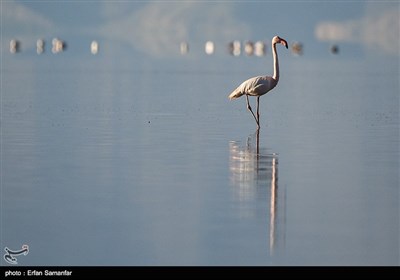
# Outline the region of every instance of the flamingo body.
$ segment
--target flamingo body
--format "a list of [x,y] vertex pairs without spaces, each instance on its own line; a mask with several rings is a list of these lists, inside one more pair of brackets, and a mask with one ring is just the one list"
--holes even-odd
[[[278,57],[276,49],[276,44],[279,43],[288,48],[287,41],[283,39],[278,36],[274,36],[272,40],[272,45],[273,63],[274,71],[273,76],[259,76],[251,78],[245,81],[241,84],[229,95],[229,99],[235,99],[240,97],[244,95],[246,96],[247,106],[248,109],[252,114],[257,124],[257,129],[261,128],[260,127],[259,122],[259,97],[267,93],[271,90],[278,84],[279,78],[279,66]],[[251,108],[249,101],[249,96],[253,96],[257,97],[257,117],[254,113]]]
[[261,96],[265,94],[275,87],[277,84],[277,80],[273,79],[272,77],[266,76],[257,76],[259,77],[254,77],[249,79],[245,81],[232,92],[229,96],[230,100],[235,99],[241,97],[242,95],[257,96]]

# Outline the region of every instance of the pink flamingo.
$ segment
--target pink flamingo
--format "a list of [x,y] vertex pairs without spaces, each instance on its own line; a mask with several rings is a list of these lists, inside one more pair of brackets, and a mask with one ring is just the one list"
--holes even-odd
[[[273,60],[274,72],[272,77],[268,76],[259,76],[251,78],[245,81],[234,90],[228,97],[232,100],[241,97],[242,95],[246,95],[247,104],[247,108],[252,114],[257,124],[257,129],[261,128],[260,127],[259,116],[259,101],[260,97],[268,92],[274,88],[277,84],[279,80],[279,66],[278,57],[276,49],[276,44],[279,43],[288,48],[288,44],[286,40],[283,39],[278,36],[274,36],[272,40],[272,48]],[[257,96],[257,118],[252,110],[249,101],[249,96]]]

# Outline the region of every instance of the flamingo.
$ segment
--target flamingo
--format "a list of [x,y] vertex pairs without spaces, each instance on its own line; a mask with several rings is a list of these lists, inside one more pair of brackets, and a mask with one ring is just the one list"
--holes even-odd
[[[273,63],[274,71],[273,76],[259,76],[251,78],[245,81],[236,88],[229,96],[230,100],[238,98],[244,95],[246,96],[247,105],[247,109],[251,112],[257,124],[257,131],[260,127],[259,116],[259,101],[260,97],[268,92],[274,88],[277,84],[279,80],[279,66],[278,57],[276,49],[276,44],[280,43],[288,49],[288,44],[286,40],[283,39],[278,36],[274,36],[272,40],[272,45]],[[249,96],[257,96],[257,117],[253,112],[249,102]]]

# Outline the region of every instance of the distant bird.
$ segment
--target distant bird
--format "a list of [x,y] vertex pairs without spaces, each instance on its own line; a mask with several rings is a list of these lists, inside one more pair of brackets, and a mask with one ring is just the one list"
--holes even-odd
[[[274,72],[272,77],[268,76],[259,76],[251,78],[245,81],[240,85],[229,95],[229,99],[235,99],[241,97],[242,95],[246,95],[247,104],[247,108],[252,114],[257,124],[257,129],[261,128],[260,127],[259,116],[259,98],[274,88],[277,84],[279,80],[279,65],[278,58],[276,50],[276,44],[279,43],[288,48],[288,44],[286,40],[283,39],[278,36],[274,36],[272,40],[272,48],[273,60]],[[249,96],[257,96],[257,118],[252,110],[249,101]]]
[[332,45],[330,50],[332,54],[338,54],[339,50],[339,47],[336,45]]

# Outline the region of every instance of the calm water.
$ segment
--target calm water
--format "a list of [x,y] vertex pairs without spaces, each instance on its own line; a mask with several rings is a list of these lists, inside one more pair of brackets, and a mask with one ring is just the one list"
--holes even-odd
[[399,94],[398,67],[388,69],[364,62],[300,61],[287,55],[281,59],[281,81],[273,93],[261,99],[261,131],[257,134],[252,116],[247,112],[244,99],[229,101],[226,96],[242,81],[252,76],[271,72],[269,58],[246,71],[214,61],[211,67],[198,68],[194,62],[184,62],[160,69],[156,67],[105,62],[94,58],[61,62],[26,58],[5,57],[2,76],[1,159],[1,248],[20,249],[23,244],[29,245],[29,255],[17,257],[20,265],[399,265]]

